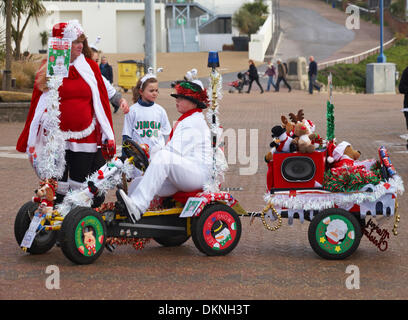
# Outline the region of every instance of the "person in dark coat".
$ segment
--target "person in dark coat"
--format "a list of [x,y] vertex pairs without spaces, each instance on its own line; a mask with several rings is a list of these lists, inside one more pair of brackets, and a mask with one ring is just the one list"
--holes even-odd
[[309,93],[312,94],[313,94],[313,88],[316,88],[320,93],[320,86],[318,86],[316,82],[317,74],[317,64],[315,61],[313,56],[310,56],[309,59],[310,62],[309,65],[308,75],[309,79]]
[[264,91],[259,81],[259,77],[258,72],[253,60],[249,60],[249,69],[247,72],[247,73],[249,77],[249,85],[247,93],[250,93],[251,88],[254,81],[257,83],[261,91],[261,95]]
[[[402,112],[403,111],[405,117],[407,130],[408,130],[408,66],[403,72],[400,80],[399,87],[399,92],[403,94],[404,94],[403,108]],[[407,140],[407,150],[408,148],[408,138]]]
[[112,84],[113,82],[113,73],[112,68],[108,63],[107,59],[104,55],[101,60],[100,69],[103,76]]
[[280,83],[282,80],[287,87],[288,89],[288,92],[291,92],[292,89],[288,82],[286,81],[287,71],[284,64],[283,64],[281,59],[279,59],[277,60],[278,70],[278,74],[277,81],[275,89],[275,92],[279,92],[280,84]]

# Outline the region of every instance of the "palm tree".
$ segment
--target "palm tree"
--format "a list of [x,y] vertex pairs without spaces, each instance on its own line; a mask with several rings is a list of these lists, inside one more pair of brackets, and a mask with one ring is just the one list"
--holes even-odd
[[237,27],[241,34],[246,34],[249,38],[252,33],[253,34],[257,32],[260,26],[262,26],[266,19],[266,15],[268,14],[268,7],[263,2],[263,0],[258,0],[253,3],[247,3],[243,4],[239,10],[233,15],[233,25]]
[[0,3],[4,6],[4,15],[6,18],[5,41],[5,69],[3,72],[2,89],[6,91],[10,90],[11,84],[11,31],[12,9],[12,0],[4,0],[4,3]]
[[[21,43],[25,30],[31,18],[34,18],[38,24],[38,18],[46,13],[46,9],[43,5],[41,0],[12,0],[12,17],[14,22],[11,26],[11,35],[13,40],[15,44],[15,51],[14,53],[15,59],[19,59],[21,55]],[[0,4],[1,8],[1,12],[3,16],[6,16],[6,5],[5,5],[8,0],[1,0]]]
[[45,51],[44,48],[47,44],[48,42],[48,32],[46,31],[44,31],[40,33],[41,42],[42,46],[42,50],[40,50],[41,52],[39,53],[46,53],[46,49]]

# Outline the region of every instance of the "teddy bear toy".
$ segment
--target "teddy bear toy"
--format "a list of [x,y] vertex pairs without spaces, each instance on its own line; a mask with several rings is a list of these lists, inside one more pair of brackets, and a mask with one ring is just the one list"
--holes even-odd
[[57,182],[51,179],[47,179],[40,182],[40,188],[35,190],[35,195],[37,195],[32,198],[32,202],[37,203],[39,203],[39,208],[41,212],[46,214],[47,215],[51,215],[53,210],[54,202],[55,198],[55,194],[57,187]]
[[271,150],[265,157],[266,162],[268,162],[272,160],[272,156],[275,151],[282,152],[292,152],[296,151],[296,147],[294,144],[294,139],[288,136],[285,128],[281,126],[277,125],[278,126],[275,126],[271,129],[273,141],[270,144]]
[[353,148],[350,143],[344,141],[337,145],[328,149],[328,154],[327,161],[331,166],[333,168],[338,168],[348,166],[354,166],[356,161],[360,158],[361,152]]

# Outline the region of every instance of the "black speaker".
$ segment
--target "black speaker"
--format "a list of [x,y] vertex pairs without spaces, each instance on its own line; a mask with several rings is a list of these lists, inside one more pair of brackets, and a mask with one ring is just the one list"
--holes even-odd
[[305,157],[290,157],[283,160],[281,168],[281,172],[284,179],[290,182],[305,182],[311,180],[314,176],[316,171],[316,167],[312,159]]

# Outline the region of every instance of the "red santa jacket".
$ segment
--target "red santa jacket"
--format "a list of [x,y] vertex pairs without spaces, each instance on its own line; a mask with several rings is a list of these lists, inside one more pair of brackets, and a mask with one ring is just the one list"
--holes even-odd
[[[34,87],[30,106],[25,125],[23,130],[19,138],[16,146],[16,150],[22,152],[26,152],[28,139],[30,132],[30,126],[34,117],[38,103],[42,93],[37,87]],[[108,96],[107,91],[98,66],[92,59],[84,58],[92,70],[97,83],[97,87],[99,92],[100,100],[105,114],[113,133],[112,118]],[[97,122],[96,126],[97,134],[97,141],[98,145],[101,145],[101,131]],[[65,114],[61,117],[70,117],[70,114]],[[78,116],[74,111],[72,116],[76,117]],[[36,77],[38,77],[38,73]]]

